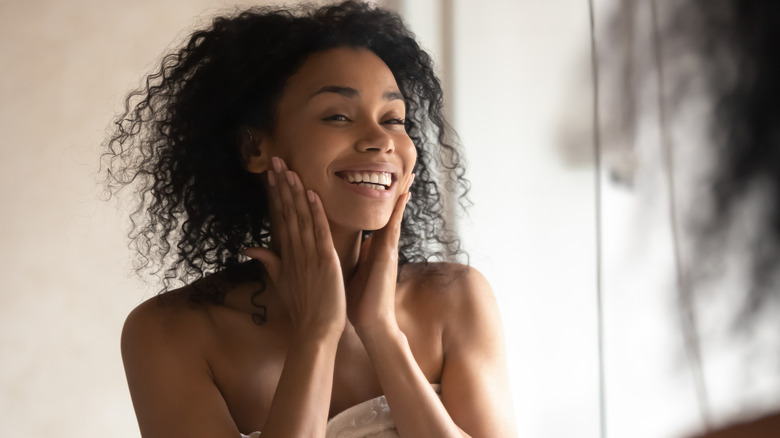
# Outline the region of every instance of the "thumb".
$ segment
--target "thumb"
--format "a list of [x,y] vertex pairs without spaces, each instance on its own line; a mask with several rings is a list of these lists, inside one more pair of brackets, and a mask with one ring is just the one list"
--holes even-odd
[[243,254],[253,259],[260,261],[264,266],[269,276],[274,283],[276,283],[279,276],[281,262],[278,256],[272,251],[266,248],[258,247],[250,247],[243,250]]
[[361,243],[358,264],[361,265],[367,260],[370,251],[373,235],[367,238]]

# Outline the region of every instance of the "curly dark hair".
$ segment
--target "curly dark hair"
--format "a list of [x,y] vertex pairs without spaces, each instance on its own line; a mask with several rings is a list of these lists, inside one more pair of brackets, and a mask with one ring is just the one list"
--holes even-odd
[[[443,91],[434,71],[431,57],[421,49],[398,15],[358,2],[350,1],[325,7],[301,6],[292,9],[254,8],[215,18],[209,28],[194,31],[184,46],[163,57],[159,69],[147,76],[144,85],[127,95],[124,112],[117,119],[101,161],[109,197],[131,183],[138,189],[139,199],[131,218],[130,244],[138,254],[137,273],[149,271],[160,278],[163,292],[179,281],[186,283],[202,278],[208,273],[227,270],[247,259],[239,251],[248,246],[268,246],[270,237],[268,202],[258,177],[243,168],[238,139],[239,128],[249,126],[271,133],[275,124],[276,106],[285,83],[311,54],[338,47],[366,48],[380,57],[391,70],[404,97],[407,113],[405,128],[414,143],[419,158],[413,170],[416,177],[401,229],[399,264],[463,256],[459,238],[445,218],[444,195],[454,195],[458,205],[465,205],[469,183],[464,177],[464,165],[452,133],[443,116]],[[205,298],[219,302],[225,292],[211,291]]]
[[[747,248],[749,274],[748,287],[737,323],[750,328],[758,315],[780,306],[780,179],[780,56],[780,2],[773,0],[679,0],[668,6],[667,18],[660,21],[658,31],[668,66],[667,83],[672,109],[696,97],[700,87],[711,100],[713,109],[707,120],[709,152],[714,160],[714,168],[702,204],[695,212],[698,216],[689,219],[692,224],[696,259],[693,269],[701,271],[700,277],[719,273],[725,257],[738,246],[729,238],[739,232],[740,244]],[[617,33],[631,24],[634,2],[625,2],[617,9],[613,24],[613,48],[606,57],[616,63],[620,49],[632,40]],[[746,201],[761,194],[762,209],[748,216],[744,214]],[[656,67],[640,65],[637,73],[640,83],[651,80]],[[746,226],[757,230],[756,236],[742,242]],[[622,107],[623,113],[636,114],[636,108]]]

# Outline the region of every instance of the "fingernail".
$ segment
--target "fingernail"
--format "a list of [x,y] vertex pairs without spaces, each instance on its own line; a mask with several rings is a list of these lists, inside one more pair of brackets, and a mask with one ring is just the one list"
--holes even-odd
[[410,200],[411,198],[411,192],[407,192],[407,197],[406,202],[407,204]]
[[275,186],[276,184],[276,179],[273,172],[267,172],[267,176],[268,180],[270,186]]
[[279,158],[277,157],[272,157],[272,164],[275,172],[281,172],[281,162]]
[[288,182],[290,185],[291,186],[295,186],[294,177],[291,171],[287,171],[286,173],[286,177]]
[[313,191],[311,190],[307,190],[307,197],[310,202],[313,203],[315,202],[315,196]]

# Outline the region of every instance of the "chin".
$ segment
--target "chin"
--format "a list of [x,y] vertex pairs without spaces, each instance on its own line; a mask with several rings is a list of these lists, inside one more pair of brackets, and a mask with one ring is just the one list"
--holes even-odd
[[389,217],[387,218],[377,218],[363,221],[363,226],[359,229],[366,231],[376,231],[385,227],[389,221]]
[[375,231],[385,227],[389,221],[390,215],[371,214],[360,217],[339,218],[340,220],[333,221],[331,222],[345,228],[357,231]]

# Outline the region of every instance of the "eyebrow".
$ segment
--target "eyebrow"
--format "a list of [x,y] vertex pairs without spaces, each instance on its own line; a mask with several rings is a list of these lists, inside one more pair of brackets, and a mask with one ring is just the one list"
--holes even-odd
[[[335,93],[350,98],[357,97],[360,93],[354,88],[343,86],[328,85],[323,87],[311,95],[309,98],[310,99],[317,95],[324,93]],[[383,98],[388,101],[397,100],[404,100],[403,95],[399,92],[393,91],[383,93]]]

